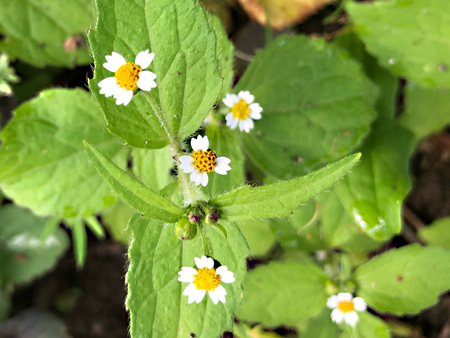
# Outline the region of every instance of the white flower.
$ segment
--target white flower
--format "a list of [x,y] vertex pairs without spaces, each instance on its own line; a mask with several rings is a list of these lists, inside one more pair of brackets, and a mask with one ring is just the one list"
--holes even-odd
[[235,281],[234,274],[228,270],[226,266],[221,266],[216,270],[214,267],[214,260],[203,255],[201,258],[195,257],[194,260],[197,268],[187,267],[182,267],[178,273],[179,275],[178,281],[187,283],[191,283],[184,290],[183,295],[188,296],[188,302],[189,304],[195,301],[198,303],[203,299],[207,291],[213,303],[216,304],[220,301],[224,304],[226,301],[225,296],[227,293],[221,283],[231,283]]
[[347,323],[352,326],[354,326],[358,320],[358,316],[356,311],[366,311],[366,303],[362,298],[358,297],[353,298],[353,296],[349,293],[339,293],[338,295],[334,295],[327,299],[327,307],[333,310],[331,314],[332,321],[339,324],[344,320]]
[[181,163],[179,167],[186,173],[191,173],[190,178],[197,185],[201,184],[205,187],[208,183],[208,173],[214,171],[221,175],[226,175],[231,168],[228,164],[232,161],[226,157],[217,157],[215,152],[209,148],[208,136],[202,137],[199,135],[197,139],[193,138],[191,140],[191,146],[193,150],[192,156],[181,156],[180,161]]
[[108,70],[115,73],[113,77],[109,77],[99,82],[100,94],[104,94],[106,97],[113,96],[116,100],[117,105],[123,104],[126,106],[132,99],[134,91],[138,88],[145,91],[149,91],[157,86],[156,81],[155,83],[156,75],[152,72],[143,70],[148,68],[154,57],[154,53],[149,53],[149,49],[139,53],[136,57],[134,62],[126,62],[125,58],[116,52],[112,52],[112,54],[105,57],[107,62],[102,65]]
[[261,113],[263,110],[258,103],[253,103],[255,97],[248,91],[240,91],[238,95],[232,94],[227,94],[223,101],[226,106],[230,108],[230,113],[226,115],[226,125],[231,127],[231,129],[235,129],[239,124],[239,129],[248,133],[254,126],[253,120],[257,120],[261,119]]

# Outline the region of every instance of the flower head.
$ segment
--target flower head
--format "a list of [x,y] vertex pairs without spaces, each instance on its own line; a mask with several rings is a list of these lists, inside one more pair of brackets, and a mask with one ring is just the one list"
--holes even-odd
[[197,185],[201,184],[206,187],[208,181],[208,173],[214,171],[221,175],[226,175],[231,168],[228,164],[232,161],[226,157],[217,157],[216,153],[213,150],[209,149],[209,141],[207,136],[203,137],[199,135],[197,139],[193,138],[191,140],[191,144],[193,151],[191,156],[181,156],[180,159],[181,162],[180,167],[185,173],[191,173],[190,178]]
[[231,283],[235,281],[234,274],[228,270],[226,266],[221,266],[215,269],[213,259],[203,256],[201,258],[195,257],[194,260],[197,268],[187,267],[182,267],[178,273],[179,275],[178,281],[187,283],[191,283],[184,290],[183,295],[188,296],[188,302],[189,304],[195,301],[198,303],[203,299],[207,291],[213,303],[216,304],[220,301],[224,304],[226,301],[225,296],[227,293],[221,283]]
[[149,91],[157,86],[155,81],[156,75],[152,72],[144,70],[144,69],[148,68],[154,57],[154,53],[149,53],[149,49],[139,53],[136,57],[134,62],[126,62],[125,58],[116,52],[106,56],[107,62],[102,65],[108,70],[115,73],[113,77],[109,77],[99,82],[100,94],[104,94],[106,97],[113,96],[116,100],[117,105],[123,104],[126,105],[131,101],[134,91],[138,88],[145,91]]
[[358,316],[356,311],[366,311],[366,303],[362,298],[358,297],[353,298],[353,296],[349,293],[341,293],[331,296],[327,301],[327,307],[333,310],[331,314],[332,321],[340,324],[343,320],[350,325],[354,326],[358,320]]
[[231,129],[235,129],[239,124],[239,129],[248,133],[254,126],[253,120],[257,120],[261,119],[261,115],[262,109],[258,103],[253,103],[255,97],[247,91],[240,91],[238,95],[232,94],[227,94],[223,101],[226,106],[230,108],[230,113],[226,115],[227,126],[231,126]]

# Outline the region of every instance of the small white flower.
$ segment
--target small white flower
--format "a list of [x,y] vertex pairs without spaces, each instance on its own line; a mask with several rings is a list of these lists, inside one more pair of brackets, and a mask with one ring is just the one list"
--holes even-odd
[[356,311],[366,311],[366,303],[362,298],[358,297],[353,298],[353,296],[349,293],[340,293],[332,296],[327,300],[327,307],[333,310],[331,314],[332,321],[339,324],[344,320],[347,323],[352,326],[356,324],[358,320],[358,315]]
[[214,171],[221,175],[226,175],[231,168],[228,164],[232,161],[226,157],[217,157],[215,152],[209,148],[209,141],[207,136],[203,137],[199,135],[197,139],[193,138],[191,140],[191,146],[193,150],[192,156],[181,156],[180,161],[181,163],[179,167],[186,173],[191,173],[190,178],[197,185],[201,184],[205,187],[208,183],[208,173]]
[[234,274],[228,270],[226,266],[221,266],[216,270],[214,267],[214,260],[203,255],[201,258],[195,257],[194,260],[197,268],[187,267],[182,267],[178,273],[179,275],[178,281],[187,283],[191,283],[184,290],[183,295],[188,296],[188,303],[196,302],[199,303],[204,297],[207,291],[213,303],[216,304],[220,301],[225,304],[226,300],[225,297],[227,293],[221,283],[231,283],[235,281]]
[[235,129],[239,124],[239,129],[248,133],[254,126],[253,120],[257,120],[261,119],[261,113],[263,110],[258,103],[253,103],[255,97],[248,91],[240,91],[238,95],[232,94],[227,94],[223,101],[226,106],[230,108],[230,113],[226,115],[226,125],[231,127],[231,129]]
[[116,52],[112,52],[112,54],[105,57],[107,62],[102,65],[108,70],[115,73],[113,77],[109,77],[99,82],[100,94],[103,94],[107,97],[113,96],[116,100],[117,105],[123,104],[126,106],[132,99],[134,91],[138,88],[145,91],[149,91],[157,86],[155,81],[156,75],[152,72],[144,70],[144,69],[148,68],[154,57],[154,53],[149,53],[149,49],[139,53],[136,57],[134,62],[126,62],[125,58]]

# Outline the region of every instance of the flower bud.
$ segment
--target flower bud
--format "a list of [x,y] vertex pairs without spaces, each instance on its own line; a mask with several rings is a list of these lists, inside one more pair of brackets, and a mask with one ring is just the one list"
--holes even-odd
[[198,208],[192,208],[189,212],[187,217],[188,217],[190,223],[192,224],[196,224],[202,220],[203,215],[202,211]]
[[177,223],[175,227],[175,233],[178,238],[182,240],[185,240],[194,239],[197,233],[197,225],[193,224],[189,221],[188,217],[182,217]]
[[205,223],[209,224],[213,224],[217,222],[219,220],[220,216],[219,212],[218,211],[215,207],[209,207],[208,211],[207,209],[205,220]]

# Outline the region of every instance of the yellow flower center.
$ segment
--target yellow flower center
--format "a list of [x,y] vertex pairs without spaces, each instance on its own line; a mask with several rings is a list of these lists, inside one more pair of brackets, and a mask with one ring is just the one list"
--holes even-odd
[[249,106],[245,100],[241,100],[235,104],[231,110],[232,114],[233,112],[234,117],[240,120],[242,119],[246,119],[250,113],[250,111]]
[[210,150],[204,151],[194,151],[192,154],[194,161],[195,169],[200,170],[201,170],[207,173],[212,172],[215,166],[216,161],[217,157],[214,151]]
[[214,291],[218,285],[220,285],[221,281],[219,277],[216,273],[214,268],[211,269],[205,268],[197,270],[197,274],[193,282],[196,286],[196,289],[199,289],[207,291]]
[[128,62],[120,67],[115,73],[114,77],[115,77],[120,87],[130,90],[134,90],[137,89],[137,82],[139,78],[139,74],[142,70],[142,68],[132,62]]
[[338,301],[338,306],[337,306],[339,310],[345,313],[350,312],[354,310],[354,306],[352,301],[340,301],[339,303]]

